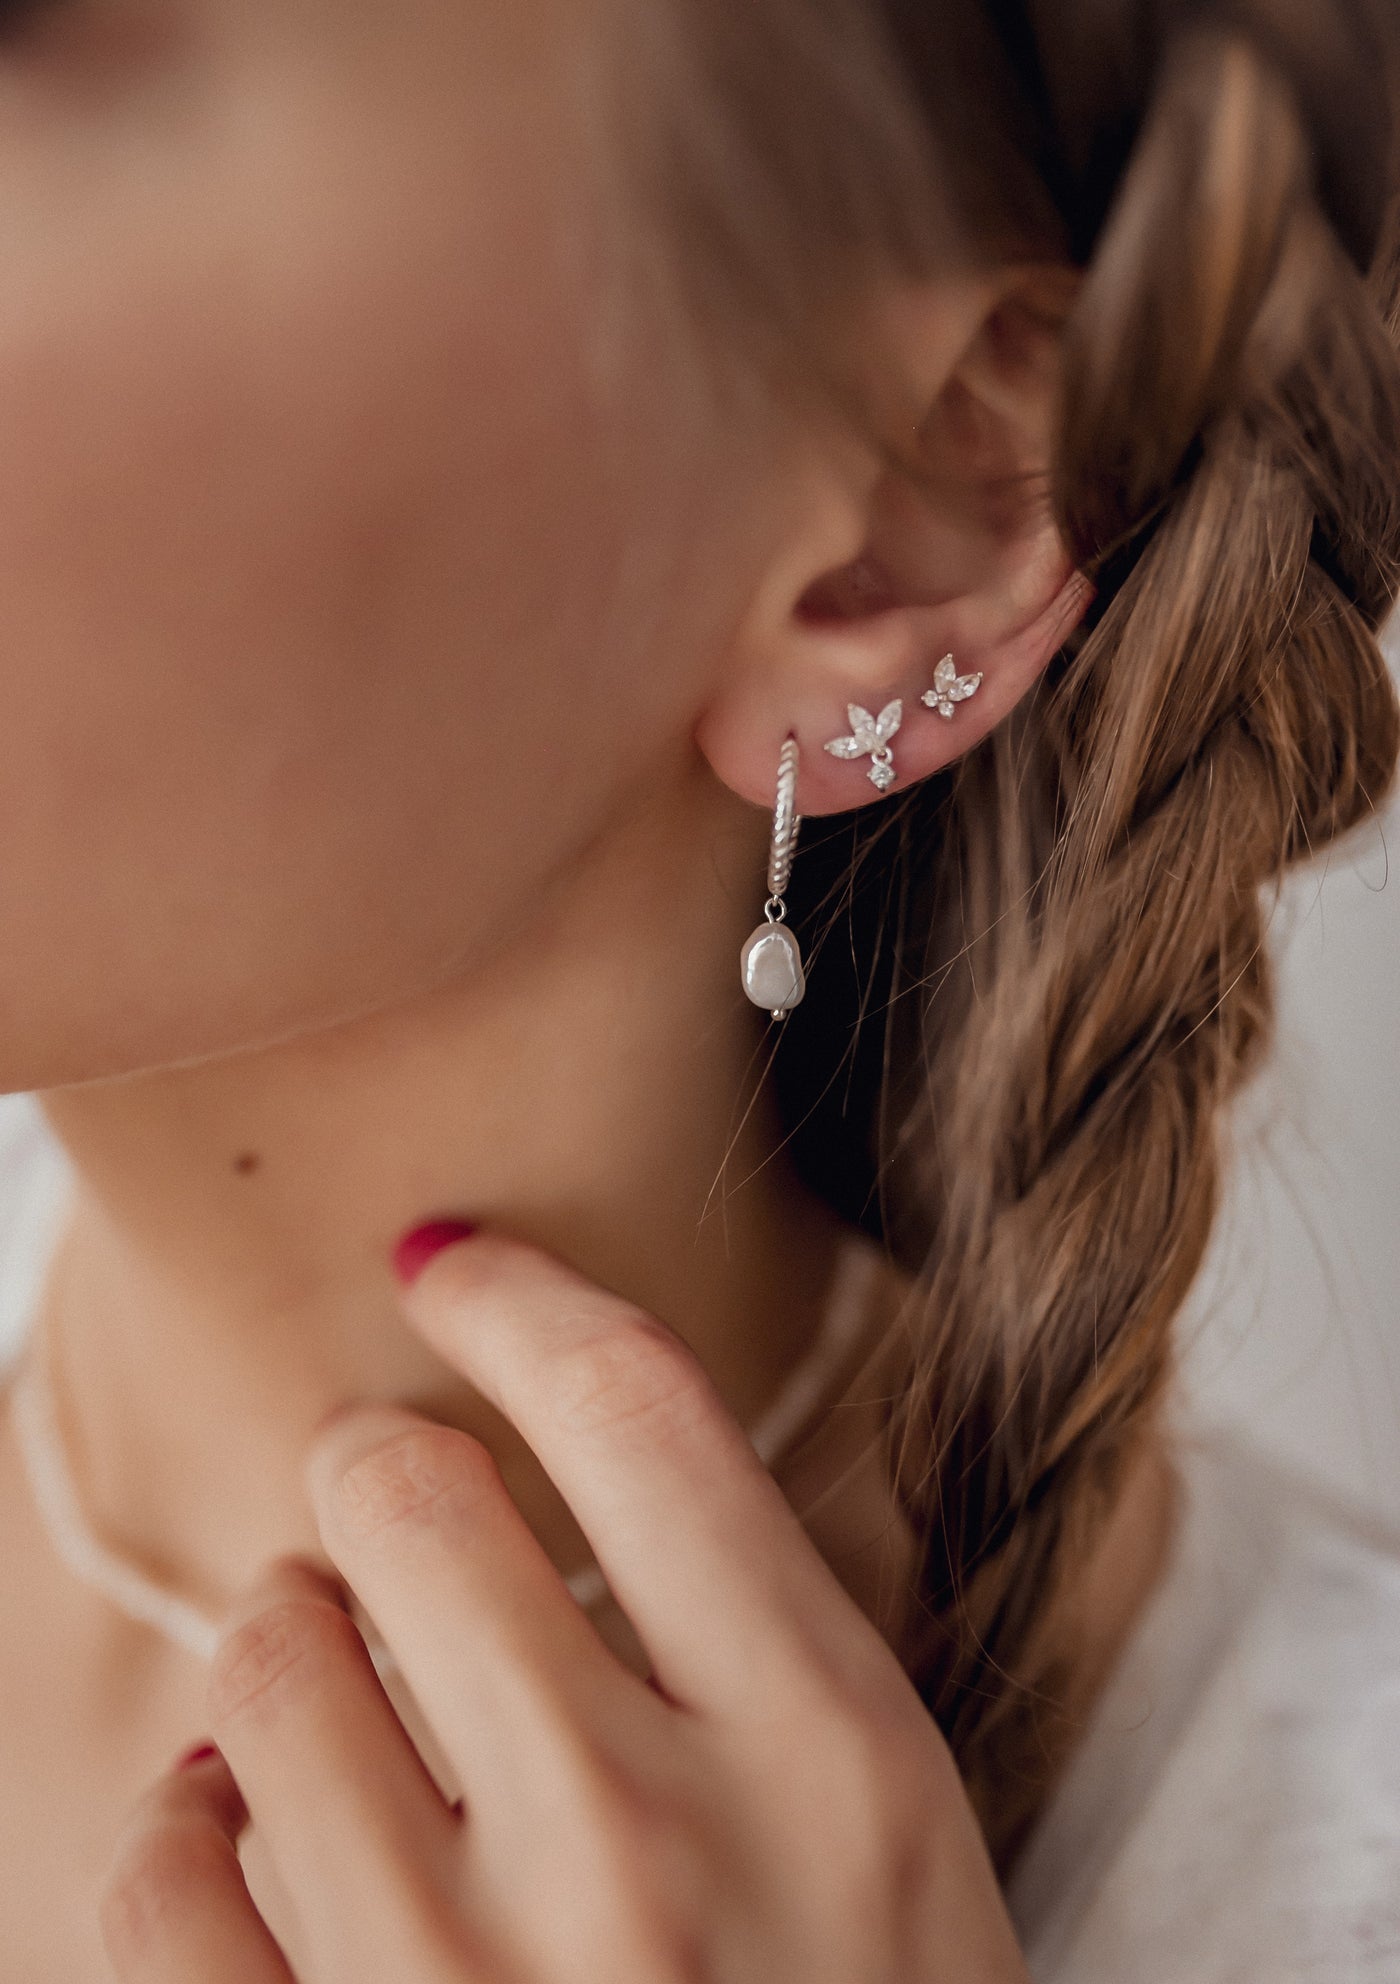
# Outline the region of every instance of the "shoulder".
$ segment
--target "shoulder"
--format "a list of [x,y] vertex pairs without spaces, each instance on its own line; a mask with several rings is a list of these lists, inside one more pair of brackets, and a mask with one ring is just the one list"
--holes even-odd
[[1400,1978],[1400,1532],[1320,1488],[1231,1431],[1178,1434],[1181,1504],[1170,1562],[1098,1705],[1067,1773],[1013,1874],[1009,1897],[1037,1984],[1157,1983],[1189,1976],[1195,1984],[1359,1983]]

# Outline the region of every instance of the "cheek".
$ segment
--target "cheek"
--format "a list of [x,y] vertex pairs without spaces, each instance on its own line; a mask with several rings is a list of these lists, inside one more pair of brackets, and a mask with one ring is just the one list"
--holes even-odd
[[2,1086],[35,1086],[240,1045],[394,996],[471,955],[591,836],[648,749],[689,724],[713,654],[680,555],[705,537],[696,462],[664,402],[615,404],[599,391],[579,334],[591,308],[575,274],[588,214],[563,215],[510,132],[476,129],[472,157],[433,136],[432,118],[377,133],[334,97],[299,88],[293,111],[262,87],[255,145],[230,110],[199,153],[50,192],[50,223],[0,304],[0,641],[8,658],[0,704],[10,768],[0,798],[0,1033],[14,1066],[0,1065]]

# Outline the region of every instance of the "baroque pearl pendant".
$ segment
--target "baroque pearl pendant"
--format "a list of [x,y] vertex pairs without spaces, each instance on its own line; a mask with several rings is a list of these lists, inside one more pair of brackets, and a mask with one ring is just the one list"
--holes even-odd
[[778,1021],[804,1000],[806,985],[800,946],[795,935],[780,922],[768,921],[758,926],[741,950],[741,970],[745,993],[753,1004],[769,1012]]

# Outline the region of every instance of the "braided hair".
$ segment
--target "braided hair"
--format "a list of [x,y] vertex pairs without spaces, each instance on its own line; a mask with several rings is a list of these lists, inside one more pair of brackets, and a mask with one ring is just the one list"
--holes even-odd
[[774,1073],[802,1167],[840,1211],[878,1230],[916,1278],[909,1381],[888,1415],[890,1479],[922,1545],[905,1657],[961,1768],[1001,1869],[1009,1869],[1075,1731],[1064,1708],[1080,1630],[1075,1589],[1169,1385],[1174,1319],[1204,1254],[1216,1206],[1226,1108],[1268,1044],[1271,1016],[1266,899],[1285,869],[1365,819],[1388,788],[1400,749],[1400,718],[1376,635],[1400,587],[1400,266],[1397,18],[1385,0],[830,0],[768,0],[750,11],[691,2],[740,169],[674,150],[669,186],[705,233],[730,335],[755,295],[790,352],[820,342],[822,288],[875,236],[902,267],[946,267],[949,203],[984,257],[1024,255],[1081,272],[1068,323],[1049,504],[1064,541],[1097,590],[1089,615],[1026,704],[946,775],[814,835],[794,886],[823,954],[806,1003],[788,1022]]

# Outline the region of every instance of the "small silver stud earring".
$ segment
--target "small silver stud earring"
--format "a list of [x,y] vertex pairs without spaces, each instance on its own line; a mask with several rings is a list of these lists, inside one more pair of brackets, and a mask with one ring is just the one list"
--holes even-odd
[[901,727],[903,715],[902,700],[894,700],[885,706],[877,717],[856,704],[848,705],[847,714],[852,734],[827,742],[824,747],[829,754],[844,760],[854,760],[869,754],[872,760],[868,775],[871,783],[883,794],[897,781],[890,743]]
[[954,656],[950,653],[939,662],[936,669],[934,687],[923,694],[920,700],[928,707],[936,710],[944,718],[951,721],[955,713],[955,705],[974,696],[980,688],[985,677],[982,672],[966,676],[958,676]]
[[752,1003],[769,1011],[774,1021],[780,1021],[805,998],[806,983],[800,946],[794,934],[786,926],[787,908],[784,898],[789,883],[801,821],[794,807],[800,754],[796,736],[788,735],[780,755],[768,875],[769,896],[764,911],[765,919],[743,945],[740,962],[743,988]]

